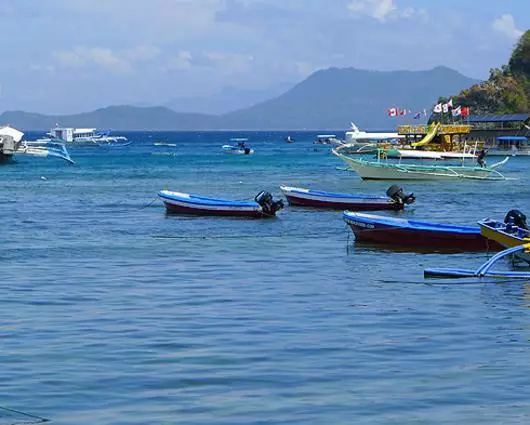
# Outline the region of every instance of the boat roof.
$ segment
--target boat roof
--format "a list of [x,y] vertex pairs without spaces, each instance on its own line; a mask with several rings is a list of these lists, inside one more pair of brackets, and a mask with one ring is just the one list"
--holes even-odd
[[246,138],[231,138],[230,141],[239,142],[247,141],[250,139]]
[[322,135],[317,135],[317,138],[325,138],[336,137],[336,135],[334,134],[320,134]]
[[7,136],[11,136],[15,142],[19,142],[22,138],[24,134],[24,133],[16,129],[9,126],[2,126],[4,127],[0,127],[0,136],[4,135]]
[[524,141],[528,140],[528,138],[524,136],[500,136],[496,138],[499,141]]
[[501,114],[479,115],[472,115],[468,117],[467,121],[476,123],[483,122],[510,122],[523,121],[527,120],[530,116],[530,114],[526,113],[522,113],[518,114]]

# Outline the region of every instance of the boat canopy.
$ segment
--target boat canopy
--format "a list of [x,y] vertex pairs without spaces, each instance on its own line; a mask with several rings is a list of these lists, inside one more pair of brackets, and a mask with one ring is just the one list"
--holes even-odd
[[317,138],[334,138],[337,136],[334,134],[324,134],[320,135],[317,135]]
[[4,127],[0,127],[0,136],[8,136],[12,137],[15,142],[19,142],[22,138],[24,134],[24,133],[20,131],[9,126],[2,126]]
[[237,142],[245,142],[249,140],[248,138],[231,138],[230,141]]
[[527,137],[523,136],[500,136],[496,138],[496,140],[501,141],[527,141],[528,139]]

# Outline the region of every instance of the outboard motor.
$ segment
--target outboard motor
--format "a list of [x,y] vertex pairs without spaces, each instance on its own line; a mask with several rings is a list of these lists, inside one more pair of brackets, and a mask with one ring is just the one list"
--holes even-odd
[[246,155],[250,154],[250,148],[246,147],[244,149],[245,156]]
[[517,210],[513,209],[515,210],[510,210],[505,217],[504,222],[504,223],[509,224],[511,224],[520,228],[528,230],[528,226],[526,220],[526,215],[521,212],[522,211]]
[[415,197],[413,193],[406,195],[403,192],[402,188],[396,185],[393,185],[388,188],[386,193],[388,197],[401,204],[411,204],[415,202]]
[[275,216],[276,212],[284,207],[283,200],[274,201],[271,193],[264,191],[260,191],[254,198],[257,203],[262,207],[263,213],[266,216]]

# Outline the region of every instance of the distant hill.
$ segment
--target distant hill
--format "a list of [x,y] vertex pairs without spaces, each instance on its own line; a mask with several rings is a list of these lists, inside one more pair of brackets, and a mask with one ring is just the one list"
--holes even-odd
[[[489,114],[504,114],[530,112],[530,30],[528,30],[520,38],[513,51],[508,63],[500,68],[490,69],[490,76],[488,80],[471,86],[460,91],[456,96],[452,96],[454,104],[470,107],[470,111],[472,115]],[[445,91],[448,95],[459,91]],[[445,97],[439,100],[446,101]]]
[[175,99],[163,105],[177,112],[213,114],[219,115],[237,110],[246,108],[275,97],[285,92],[294,86],[294,83],[281,83],[265,89],[255,90],[246,90],[235,87],[226,87],[210,96],[181,98]]
[[110,106],[90,112],[71,115],[51,116],[19,111],[7,111],[0,115],[0,122],[25,130],[48,130],[58,124],[67,127],[94,127],[98,129],[141,130],[179,130],[212,129],[219,128],[219,116],[189,113],[177,113],[165,107]]
[[396,119],[389,119],[386,112],[389,107],[409,108],[413,112],[431,108],[438,98],[440,93],[459,90],[477,82],[449,68],[441,66],[427,71],[399,71],[385,72],[360,70],[352,68],[333,68],[316,72],[284,94],[278,97],[246,109],[227,114],[222,117],[224,126],[235,127],[244,123],[248,128],[284,128],[333,129],[346,128],[352,120],[361,128],[392,127],[396,125]]
[[442,93],[456,92],[477,82],[447,67],[438,67],[427,71],[399,71],[385,72],[360,70],[352,68],[332,68],[316,72],[286,92],[274,98],[243,109],[219,115],[176,112],[166,107],[149,107],[115,106],[99,109],[93,112],[63,116],[49,116],[19,111],[8,111],[0,115],[0,121],[25,130],[46,130],[58,123],[62,126],[108,128],[122,130],[205,130],[228,129],[242,130],[293,129],[311,129],[318,130],[346,128],[352,120],[362,128],[394,127],[398,121],[387,116],[386,109],[395,106],[416,111],[430,108]]

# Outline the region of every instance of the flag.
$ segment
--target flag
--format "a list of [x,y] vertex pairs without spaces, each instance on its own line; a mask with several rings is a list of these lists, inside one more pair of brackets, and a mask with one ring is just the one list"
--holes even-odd
[[448,103],[447,101],[448,108],[453,108],[453,102],[452,97],[449,101]]
[[394,117],[398,115],[398,108],[394,107],[386,109],[389,116]]
[[417,112],[414,116],[414,119],[420,119],[422,115],[419,111],[418,114]]
[[462,110],[461,106],[459,106],[455,108],[452,111],[452,116],[455,117],[460,116],[461,114],[461,108]]
[[444,113],[448,113],[449,111],[449,105],[446,103],[442,105],[442,112]]
[[406,109],[402,109],[399,111],[399,115],[403,115],[401,116],[407,115],[407,111]]
[[470,112],[469,111],[469,107],[461,107],[461,116],[464,117],[468,117]]
[[441,113],[442,111],[442,105],[440,102],[438,105],[437,103],[433,109],[433,112],[436,113]]
[[423,114],[425,118],[427,116],[427,112],[426,109],[423,109]]

